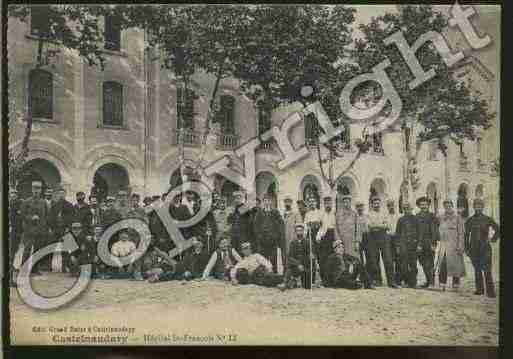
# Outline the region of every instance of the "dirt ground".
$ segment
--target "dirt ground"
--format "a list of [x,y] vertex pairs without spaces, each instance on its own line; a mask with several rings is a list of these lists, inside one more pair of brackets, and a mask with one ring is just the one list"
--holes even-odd
[[[442,293],[438,288],[427,290],[406,288],[398,290],[382,287],[372,290],[352,290],[320,288],[311,291],[298,289],[282,292],[274,288],[264,288],[251,285],[236,287],[220,281],[194,282],[173,281],[153,284],[126,280],[94,280],[83,295],[67,307],[49,312],[36,311],[23,304],[15,289],[11,289],[11,339],[14,344],[58,344],[50,328],[71,327],[107,326],[135,328],[135,332],[127,337],[127,343],[133,345],[224,345],[249,345],[253,344],[286,345],[498,345],[498,300],[473,295],[473,270],[467,261],[467,275],[460,290],[456,292],[450,289]],[[74,279],[62,274],[56,273],[34,278],[34,288],[43,295],[52,297],[72,285]],[[147,334],[160,335],[154,342],[145,340]],[[33,327],[43,327],[43,333]],[[227,335],[223,339],[217,335]]]

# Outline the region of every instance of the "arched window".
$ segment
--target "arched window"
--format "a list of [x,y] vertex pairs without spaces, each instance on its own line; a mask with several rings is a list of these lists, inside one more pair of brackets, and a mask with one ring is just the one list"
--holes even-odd
[[220,125],[221,132],[224,134],[234,134],[235,130],[234,123],[235,97],[228,95],[224,95],[220,97],[220,108],[216,116],[216,120]]
[[107,126],[115,126],[119,127],[123,126],[123,89],[122,85],[116,82],[109,81],[103,83],[103,124]]
[[105,49],[115,51],[119,51],[120,47],[121,29],[120,30],[119,22],[115,17],[111,16],[106,16],[105,19],[104,35],[105,41]]
[[46,71],[38,69],[36,70],[32,70],[29,75],[29,98],[28,105],[29,113],[32,118],[36,118],[53,119],[53,75]]
[[313,146],[317,144],[319,135],[320,135],[320,126],[314,114],[311,113],[306,116],[304,121],[305,123],[305,142],[307,146]]

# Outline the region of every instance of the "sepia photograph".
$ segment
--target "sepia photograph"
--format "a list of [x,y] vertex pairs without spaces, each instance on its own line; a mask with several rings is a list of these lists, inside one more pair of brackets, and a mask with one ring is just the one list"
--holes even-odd
[[7,267],[9,335],[10,345],[79,346],[231,346],[291,345],[370,346],[499,346],[501,206],[500,171],[501,5],[457,4],[388,5],[249,4],[245,5],[97,4],[7,4],[6,9],[6,82],[7,119],[2,126],[8,132],[7,195],[8,242]]

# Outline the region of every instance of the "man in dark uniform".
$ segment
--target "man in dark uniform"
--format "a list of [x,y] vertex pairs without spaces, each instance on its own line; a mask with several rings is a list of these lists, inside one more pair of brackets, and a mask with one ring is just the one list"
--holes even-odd
[[[356,289],[361,288],[361,284],[357,282],[358,275],[365,284],[368,280],[365,276],[362,266],[358,258],[345,253],[345,249],[343,241],[339,240],[333,241],[333,253],[328,257],[327,270],[327,282],[326,280],[327,287],[335,288]],[[366,288],[373,289],[373,287],[368,287]]]
[[253,231],[255,235],[258,251],[261,254],[272,263],[274,273],[277,273],[277,251],[280,247],[283,254],[285,250],[285,225],[279,211],[271,207],[272,200],[270,195],[266,194],[263,200],[263,208],[256,215]]
[[434,214],[429,212],[430,199],[424,196],[417,199],[416,204],[420,208],[420,212],[416,215],[418,227],[418,243],[417,250],[419,254],[419,261],[422,266],[426,281],[421,287],[424,288],[434,285],[434,260],[437,241],[439,241],[439,230],[438,221]]
[[[32,249],[35,252],[44,246],[47,233],[48,209],[47,204],[41,195],[42,193],[42,181],[32,181],[32,195],[33,196],[24,201],[21,207],[21,213],[23,232],[21,239],[24,246],[24,249],[22,257],[22,266],[29,259]],[[39,267],[39,262],[33,269],[34,274],[40,274],[38,267]]]
[[93,217],[93,213],[91,207],[85,201],[85,193],[81,191],[76,193],[76,203],[74,206],[74,217],[76,221],[80,222],[84,231],[91,234],[92,233]]
[[[465,251],[470,258],[474,267],[475,277],[476,295],[484,295],[483,280],[484,273],[486,288],[486,295],[491,298],[495,298],[496,296],[492,272],[492,250],[490,242],[496,242],[499,236],[499,225],[491,218],[483,213],[484,203],[482,199],[476,198],[473,203],[474,211],[474,215],[469,218],[465,224]],[[489,235],[490,227],[495,232],[490,239]]]
[[405,202],[403,205],[403,210],[405,214],[398,220],[396,228],[397,243],[400,267],[399,280],[398,284],[406,283],[409,288],[415,288],[417,284],[417,250],[418,244],[417,217],[412,212],[412,208],[409,202]]
[[105,230],[112,224],[122,219],[121,215],[115,207],[115,198],[112,196],[107,196],[106,201],[106,208],[101,213],[101,223],[100,223]]
[[45,189],[44,198],[46,203],[47,203],[48,209],[49,211],[54,201],[54,193],[52,188],[51,187],[47,187],[46,191]]
[[91,219],[92,223],[92,227],[101,225],[101,210],[96,195],[91,194],[89,197],[89,206],[91,210],[91,213],[92,217]]
[[[65,199],[66,190],[62,187],[58,187],[55,194],[56,198],[51,207],[48,215],[49,239],[48,244],[59,242],[66,232],[69,231],[74,218],[75,212],[74,205]],[[62,252],[63,269],[70,269],[69,255],[66,251]],[[51,256],[46,257],[41,262],[51,268]]]
[[251,229],[252,221],[251,212],[249,211],[241,214],[241,209],[244,204],[244,193],[240,191],[236,191],[233,193],[234,201],[234,208],[227,218],[227,222],[230,227],[230,231],[231,245],[236,251],[240,251],[240,245],[245,242],[249,242],[253,244],[253,248],[256,245],[251,235],[252,233],[252,227]]
[[287,260],[287,265],[285,278],[286,288],[294,288],[295,282],[295,278],[300,277],[302,287],[305,289],[311,289],[312,285],[315,281],[315,271],[313,271],[313,264],[315,263],[315,259],[313,252],[312,244],[309,238],[305,238],[305,229],[303,223],[299,222],[295,224],[295,238],[290,242]]
[[9,201],[9,255],[11,275],[11,285],[15,285],[15,273],[14,262],[15,256],[19,248],[22,231],[22,219],[21,214],[22,200],[18,198],[18,194],[17,190],[13,188],[9,193],[10,194]]
[[209,254],[204,248],[204,243],[198,240],[193,240],[193,250],[188,252],[185,256],[181,264],[183,264],[183,277],[185,280],[200,279],[210,258]]

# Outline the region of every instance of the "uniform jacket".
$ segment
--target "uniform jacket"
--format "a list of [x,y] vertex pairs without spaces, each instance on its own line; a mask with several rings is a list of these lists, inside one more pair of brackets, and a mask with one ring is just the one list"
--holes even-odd
[[415,252],[419,242],[418,225],[417,216],[412,214],[406,214],[399,218],[396,225],[396,230],[397,242],[402,252],[408,249],[413,247]]
[[289,211],[284,213],[283,216],[285,236],[285,248],[286,252],[289,249],[290,245],[296,236],[295,231],[295,226],[299,223],[303,223],[303,219],[300,213],[298,212]]
[[499,225],[490,217],[483,214],[474,214],[465,222],[465,250],[472,256],[479,256],[484,248],[489,245],[489,231],[492,227],[495,233],[490,240],[494,243],[499,236]]
[[227,218],[227,222],[230,227],[231,241],[231,246],[237,250],[240,250],[240,245],[245,242],[250,242],[254,249],[255,241],[252,235],[253,232],[251,227],[252,225],[252,215],[250,210],[242,214],[240,212],[240,205],[232,209],[230,209],[230,213]]
[[[40,198],[35,198],[31,197],[23,202],[21,206],[21,215],[22,219],[23,233],[24,237],[31,236],[37,236],[46,234],[48,217],[48,208],[46,203],[44,199]],[[39,216],[39,219],[31,219],[35,215]]]
[[258,211],[255,217],[255,221],[253,229],[255,236],[256,242],[259,247],[258,248],[280,247],[283,252],[285,245],[285,238],[284,223],[279,212],[275,209],[271,209],[268,211],[262,210]]
[[54,233],[58,235],[62,235],[65,231],[69,229],[74,219],[75,215],[75,211],[74,207],[71,203],[66,200],[60,200],[62,201],[53,202],[49,212],[48,219],[48,226]]
[[311,264],[311,253],[310,244],[308,240],[305,238],[301,241],[294,239],[290,244],[287,262],[289,266],[297,266],[302,265],[306,268],[309,268]]
[[356,243],[357,239],[357,213],[352,210],[347,210],[339,209],[336,214],[336,231],[338,239],[342,240],[344,244],[345,249],[346,253],[355,256],[359,255],[357,248],[358,244]]
[[327,263],[327,267],[326,271],[328,275],[327,282],[328,286],[336,286],[340,279],[346,276],[351,276],[350,267],[351,263],[354,266],[360,262],[356,257],[346,254],[342,256],[336,253],[332,253],[328,258]]
[[428,212],[429,213],[420,213],[416,214],[418,226],[418,232],[419,244],[425,249],[429,248],[436,243],[439,239],[439,228],[438,219],[432,213]]
[[93,213],[90,206],[89,205],[84,203],[81,207],[78,203],[74,205],[74,219],[82,224],[83,228],[89,228],[92,226],[93,220]]

